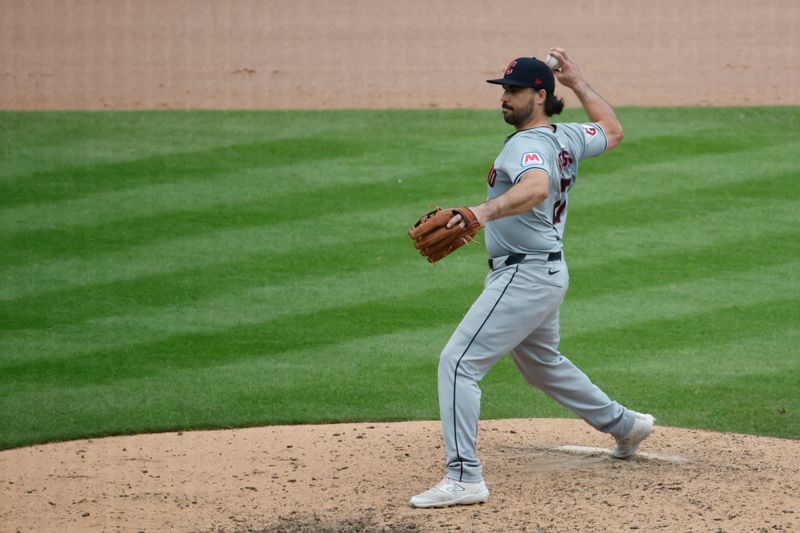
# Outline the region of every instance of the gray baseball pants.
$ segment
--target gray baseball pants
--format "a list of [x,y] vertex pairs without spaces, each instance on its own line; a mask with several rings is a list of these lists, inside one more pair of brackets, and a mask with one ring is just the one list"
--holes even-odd
[[597,430],[619,436],[627,434],[633,426],[635,414],[611,399],[581,371],[559,352],[559,309],[568,288],[569,277],[566,263],[547,254],[527,256],[522,263],[506,266],[502,264],[504,258],[495,258],[495,269],[487,275],[484,290],[466,314],[441,353],[438,372],[438,389],[442,427],[447,455],[447,477],[464,482],[477,482],[483,480],[482,467],[477,456],[476,446],[480,408],[481,391],[478,383],[502,356],[510,352],[515,363],[526,380],[574,412]]

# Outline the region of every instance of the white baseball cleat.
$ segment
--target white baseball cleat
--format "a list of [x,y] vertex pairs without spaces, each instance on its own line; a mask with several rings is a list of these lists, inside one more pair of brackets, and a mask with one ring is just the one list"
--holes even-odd
[[612,451],[612,455],[617,458],[624,459],[631,457],[635,454],[639,446],[649,435],[653,433],[654,428],[655,418],[649,414],[636,413],[634,423],[629,433],[624,437],[616,437],[616,445]]
[[487,501],[490,493],[484,482],[458,482],[446,477],[438,484],[429,490],[414,496],[410,500],[410,504],[414,507],[422,508],[435,507],[446,507],[454,505],[464,505],[480,503]]

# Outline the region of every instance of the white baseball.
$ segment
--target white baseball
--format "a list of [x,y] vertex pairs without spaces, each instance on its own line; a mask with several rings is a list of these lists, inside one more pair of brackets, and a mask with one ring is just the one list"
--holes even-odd
[[549,54],[547,54],[544,61],[547,66],[552,70],[556,70],[561,66],[556,58]]

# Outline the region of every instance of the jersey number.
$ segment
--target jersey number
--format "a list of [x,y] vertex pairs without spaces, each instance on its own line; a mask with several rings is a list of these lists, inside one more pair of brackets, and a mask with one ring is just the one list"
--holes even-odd
[[[565,195],[562,199],[564,200],[560,199],[555,202],[553,210],[553,223],[556,225],[562,223],[562,217],[566,209],[567,205],[567,198]],[[561,192],[563,193],[567,192],[571,183],[571,180],[561,178]]]
[[[568,178],[562,178],[560,184],[560,191],[562,194],[562,199],[557,200],[554,205],[553,212],[553,224],[560,224],[567,207],[567,193],[574,183],[574,179],[572,177]],[[573,163],[573,159],[567,150],[562,150],[559,154],[559,165],[563,173],[564,169]]]

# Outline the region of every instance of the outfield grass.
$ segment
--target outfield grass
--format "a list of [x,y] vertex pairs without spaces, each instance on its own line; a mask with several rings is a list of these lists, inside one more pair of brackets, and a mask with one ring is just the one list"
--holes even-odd
[[[497,111],[437,111],[0,113],[0,449],[50,440],[146,431],[324,421],[437,419],[436,380],[437,353],[482,286],[486,260],[481,246],[471,246],[433,267],[415,253],[404,230],[430,205],[472,205],[484,199],[486,174],[509,131]],[[562,309],[562,350],[620,402],[654,413],[662,424],[800,438],[800,245],[800,108],[621,109],[627,139],[618,150],[586,163],[572,193],[566,241],[572,288]],[[507,357],[485,378],[482,417],[565,417],[573,415],[525,384]],[[582,115],[574,110],[563,118],[577,121]]]

